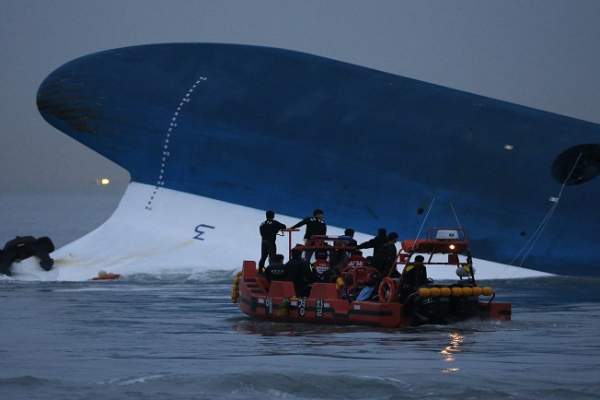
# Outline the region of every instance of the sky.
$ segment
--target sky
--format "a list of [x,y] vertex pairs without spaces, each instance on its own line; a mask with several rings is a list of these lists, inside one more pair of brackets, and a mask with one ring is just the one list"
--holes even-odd
[[106,176],[113,180],[112,190],[122,191],[129,180],[127,172],[47,124],[38,113],[35,103],[37,89],[45,77],[61,65],[77,57],[107,49],[141,44],[177,42],[219,42],[271,46],[306,52],[582,119],[600,123],[600,1],[516,1],[333,1],[200,1],[105,0],[101,1],[36,0],[0,0],[0,119],[2,123],[0,130],[0,197],[3,192],[69,191],[83,192],[97,190],[96,178]]

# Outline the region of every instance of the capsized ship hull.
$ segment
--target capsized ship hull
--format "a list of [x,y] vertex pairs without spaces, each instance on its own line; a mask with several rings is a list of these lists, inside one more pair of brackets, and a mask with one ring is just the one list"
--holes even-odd
[[[600,129],[598,125],[321,57],[285,50],[252,46],[190,43],[137,46],[95,53],[67,63],[49,75],[39,88],[37,103],[42,116],[53,126],[128,170],[133,181],[151,188],[135,205],[142,219],[160,213],[161,196],[167,201],[167,189],[257,210],[273,209],[288,216],[303,217],[316,207],[324,208],[329,225],[350,226],[363,233],[372,233],[382,225],[408,239],[415,236],[430,204],[435,199],[427,225],[457,225],[452,206],[461,225],[468,229],[474,253],[483,259],[557,273],[599,275],[600,258],[596,243],[600,233],[600,180],[594,179],[600,169]],[[250,224],[249,238],[256,235],[255,228],[261,217],[240,221],[237,226],[223,223],[225,240],[240,226]],[[202,221],[188,221],[193,234]],[[228,217],[226,208],[216,222]],[[169,232],[169,220],[160,229]]]

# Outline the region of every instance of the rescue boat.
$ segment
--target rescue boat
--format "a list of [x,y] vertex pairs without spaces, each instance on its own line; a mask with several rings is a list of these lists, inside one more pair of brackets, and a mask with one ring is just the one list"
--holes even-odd
[[[296,248],[305,252],[347,252],[347,259],[339,266],[326,265],[323,259],[315,261],[311,266],[316,276],[327,273],[336,277],[335,281],[313,282],[303,294],[298,293],[294,282],[285,280],[269,282],[257,269],[255,261],[245,260],[233,284],[232,301],[238,302],[242,312],[254,318],[273,321],[331,324],[353,324],[392,328],[400,328],[431,323],[442,324],[473,318],[497,320],[511,320],[511,303],[493,301],[497,295],[492,287],[482,287],[477,284],[466,234],[462,229],[437,228],[429,231],[426,239],[402,241],[400,252],[385,277],[364,258],[353,242],[340,237],[315,236]],[[425,257],[424,265],[455,267],[459,278],[456,282],[446,282],[442,284],[428,283],[407,293],[403,293],[402,272],[415,262],[417,256]],[[379,273],[380,277],[377,289],[372,297],[365,301],[357,301],[357,295],[365,286],[373,284],[373,277]],[[291,251],[291,230],[289,230]]]
[[117,280],[121,278],[121,275],[117,273],[113,273],[104,271],[100,271],[97,276],[91,279],[91,280],[96,281],[108,281]]

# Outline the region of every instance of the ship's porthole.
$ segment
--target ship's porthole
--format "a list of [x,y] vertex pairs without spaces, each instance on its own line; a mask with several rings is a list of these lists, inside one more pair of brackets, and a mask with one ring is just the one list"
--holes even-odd
[[555,160],[552,165],[552,175],[561,184],[566,181],[566,185],[575,185],[584,183],[600,175],[600,144],[582,144],[567,149],[560,154]]

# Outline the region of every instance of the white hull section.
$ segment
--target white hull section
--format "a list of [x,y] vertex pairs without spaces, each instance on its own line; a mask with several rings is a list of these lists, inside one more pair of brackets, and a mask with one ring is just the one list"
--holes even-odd
[[[151,210],[145,208],[154,191],[153,186],[133,182],[128,187],[124,196],[114,214],[100,227],[83,237],[55,251],[52,256],[55,260],[55,267],[48,272],[42,270],[33,258],[12,265],[14,279],[33,280],[81,281],[93,278],[102,270],[123,275],[142,274],[194,273],[212,270],[240,270],[244,259],[258,260],[260,256],[260,240],[257,227],[264,219],[264,211],[163,188],[154,197]],[[478,279],[506,279],[550,276],[552,274],[475,259],[474,264]],[[453,267],[430,266],[427,273],[434,279],[457,279]],[[287,236],[278,238],[278,251],[287,257],[288,241]],[[289,226],[297,222],[299,218],[277,215],[276,219]],[[328,235],[339,235],[343,234],[343,228],[328,227]],[[359,242],[369,239],[369,235],[357,233],[356,238]],[[301,241],[301,232],[296,232],[294,242]]]

